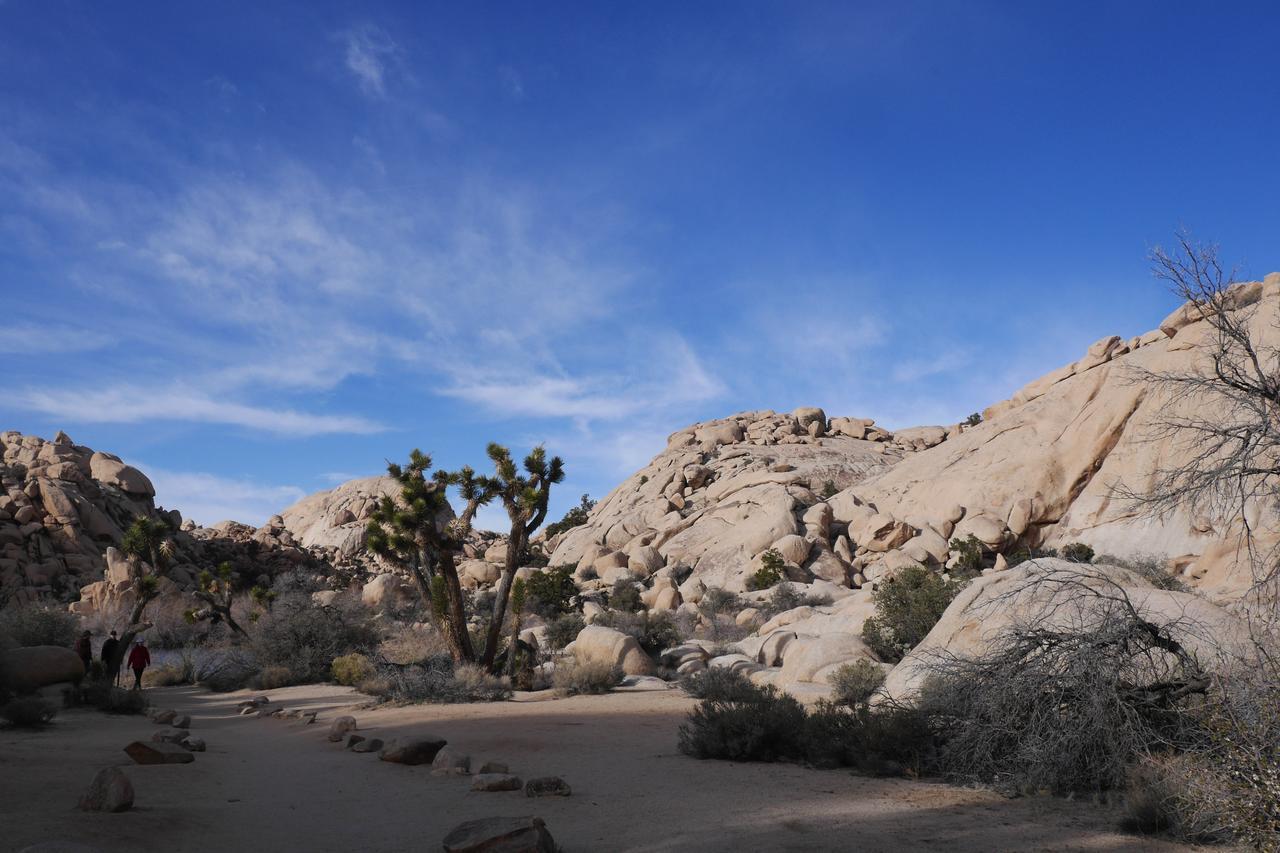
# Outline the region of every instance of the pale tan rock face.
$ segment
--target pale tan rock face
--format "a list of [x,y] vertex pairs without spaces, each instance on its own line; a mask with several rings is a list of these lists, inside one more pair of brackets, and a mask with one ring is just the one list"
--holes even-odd
[[826,415],[818,408],[799,408],[793,413],[749,412],[691,427],[673,434],[666,450],[600,501],[587,524],[552,539],[551,565],[608,562],[612,554],[644,555],[628,562],[640,573],[651,565],[692,567],[695,576],[707,586],[744,589],[744,578],[753,557],[781,541],[788,560],[815,564],[813,573],[833,579],[846,577],[847,563],[833,550],[836,537],[832,514],[819,497],[829,483],[840,490],[888,468],[907,450],[841,434],[826,435]]
[[388,477],[381,476],[351,480],[333,489],[308,496],[281,512],[283,526],[301,546],[316,548],[333,548],[339,559],[352,557],[361,553],[364,549],[366,525],[370,514],[381,497],[395,493],[395,482]]

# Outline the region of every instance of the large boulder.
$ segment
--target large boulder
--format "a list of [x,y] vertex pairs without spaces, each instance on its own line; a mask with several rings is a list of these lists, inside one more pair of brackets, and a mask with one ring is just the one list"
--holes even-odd
[[31,646],[0,651],[0,685],[15,692],[29,692],[45,686],[65,682],[77,682],[85,676],[84,665],[80,658],[72,649],[56,646]]
[[557,846],[541,818],[531,817],[496,817],[467,821],[457,826],[446,835],[442,842],[445,853],[556,853]]
[[446,739],[432,735],[417,735],[396,738],[379,752],[379,758],[383,761],[408,765],[430,764],[447,743]]
[[90,471],[92,478],[103,484],[117,487],[126,492],[151,498],[156,494],[150,479],[139,470],[122,462],[119,458],[109,454],[98,452],[90,456]]
[[572,645],[573,656],[579,663],[596,663],[620,667],[626,675],[652,675],[655,671],[654,662],[641,648],[635,638],[614,629],[600,626],[588,626],[581,631]]
[[1126,595],[1142,617],[1160,625],[1169,625],[1178,642],[1196,654],[1203,664],[1210,666],[1223,655],[1246,650],[1247,626],[1230,612],[1194,594],[1157,589],[1135,572],[1114,566],[1077,564],[1057,559],[1040,559],[974,579],[951,603],[921,643],[888,674],[883,694],[906,702],[917,694],[927,675],[931,658],[940,652],[962,656],[979,656],[988,651],[1003,633],[1017,626],[1033,624],[1042,629],[1069,628],[1089,618],[1105,600],[1088,592],[1091,588],[1104,596]]
[[118,767],[108,767],[98,771],[88,789],[79,802],[79,809],[86,811],[109,812],[113,813],[126,811],[132,807],[135,796],[134,789],[128,777]]

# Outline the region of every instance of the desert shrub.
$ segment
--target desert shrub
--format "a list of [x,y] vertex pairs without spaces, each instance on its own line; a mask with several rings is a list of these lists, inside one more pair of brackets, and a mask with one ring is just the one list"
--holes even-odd
[[191,683],[191,671],[180,662],[173,662],[149,668],[144,674],[143,683],[144,687],[168,687],[184,685]]
[[562,695],[602,694],[610,691],[621,683],[625,677],[621,668],[604,662],[595,661],[591,662],[567,661],[555,667],[552,679],[552,684],[556,691]]
[[585,627],[585,620],[581,614],[573,612],[560,615],[547,624],[546,637],[549,648],[553,651],[559,651],[575,640],[578,635]]
[[336,606],[315,606],[306,596],[291,596],[277,601],[270,613],[258,620],[250,635],[249,647],[261,668],[284,668],[290,672],[289,683],[310,683],[328,679],[334,658],[355,651],[364,651],[375,645],[378,639],[363,608]]
[[440,633],[432,628],[407,625],[396,625],[378,646],[378,655],[389,663],[401,665],[415,664],[435,655],[448,654],[448,647]]
[[949,549],[957,558],[950,571],[954,575],[971,577],[980,573],[983,568],[984,545],[974,534],[969,534],[965,539],[953,538],[949,544]]
[[439,655],[416,665],[404,666],[379,666],[377,675],[363,683],[370,688],[381,690],[376,695],[382,695],[396,701],[410,703],[436,703],[440,704],[497,701],[508,699],[512,691],[506,680],[489,674],[474,665],[455,665],[447,655]]
[[923,566],[916,565],[903,568],[886,581],[882,582],[872,594],[876,615],[864,622],[863,639],[883,661],[898,662],[924,638],[941,617],[947,606],[964,585],[960,582],[944,580],[940,575]]
[[1076,563],[1090,563],[1094,557],[1094,552],[1093,548],[1084,543],[1076,542],[1065,545],[1061,550],[1061,554],[1062,558],[1068,561]]
[[392,682],[387,678],[379,676],[374,676],[363,681],[356,685],[358,691],[364,694],[380,698],[386,698],[391,696],[392,692]]
[[12,608],[0,611],[0,633],[6,634],[16,646],[31,646],[46,645],[71,647],[80,631],[78,618],[64,609],[34,605]]
[[143,691],[123,689],[103,681],[83,682],[78,699],[84,704],[109,714],[135,715],[144,713],[150,702]]
[[1058,583],[1073,597],[1070,603],[1059,606],[1051,623],[1044,620],[1012,627],[996,636],[983,655],[966,659],[940,650],[922,659],[928,673],[920,704],[947,735],[939,756],[941,771],[954,780],[992,784],[1007,792],[1095,792],[1122,787],[1130,763],[1140,754],[1189,742],[1194,734],[1181,707],[1186,697],[1201,693],[1209,683],[1193,657],[1178,642],[1175,626],[1155,624],[1140,616],[1118,585],[1092,587],[1082,581],[1083,574],[1054,572],[1028,580],[1039,589]]
[[14,698],[0,707],[0,718],[4,719],[10,727],[23,728],[38,728],[46,725],[56,716],[57,708],[54,704],[38,696],[24,696]]
[[747,585],[749,590],[761,590],[773,587],[782,582],[785,562],[780,553],[775,549],[770,548],[761,554],[761,566],[748,578]]
[[643,606],[639,587],[632,580],[625,578],[619,578],[613,585],[608,595],[608,606],[615,610],[633,613],[640,610]]
[[558,521],[545,525],[545,535],[549,538],[574,527],[580,526],[588,521],[590,513],[596,504],[587,494],[583,494],[578,505],[572,508]]
[[704,699],[698,704],[678,730],[678,744],[680,751],[695,758],[746,761],[772,761],[801,758],[803,754],[803,732],[807,713],[797,700],[772,685],[761,687],[749,684],[734,700]]
[[736,594],[718,587],[707,588],[697,606],[703,613],[715,615],[726,614],[735,614],[743,609],[745,605],[740,597]]
[[606,611],[598,616],[594,624],[612,628],[635,637],[642,649],[651,655],[656,655],[666,649],[680,644],[684,639],[673,616],[668,612],[643,611],[636,613]]
[[739,671],[724,667],[714,667],[685,676],[680,682],[681,689],[693,698],[727,702],[750,702],[758,698],[759,690],[746,676]]
[[831,604],[831,598],[825,594],[801,592],[801,585],[788,583],[780,583],[772,588],[767,599],[761,602],[758,606],[764,619],[768,619],[781,613],[803,606],[822,606]]
[[562,565],[539,572],[530,573],[526,580],[528,601],[527,606],[530,611],[549,619],[570,611],[572,607],[572,599],[577,595],[578,590],[573,578],[574,565]]
[[1091,561],[1097,564],[1113,565],[1128,569],[1134,572],[1158,589],[1181,592],[1189,591],[1188,586],[1168,569],[1169,562],[1167,558],[1149,554],[1145,554],[1130,558],[1121,558],[1110,555],[1098,555]]
[[1231,836],[1217,807],[1220,795],[1212,775],[1193,756],[1143,756],[1129,768],[1124,795],[1125,818],[1123,823],[1126,829],[1148,834],[1163,834],[1188,843],[1209,843],[1227,841]]
[[891,705],[873,710],[863,704],[856,707],[848,707],[823,700],[807,713],[803,730],[802,745],[805,760],[817,767],[851,767],[861,772],[876,775],[909,775],[919,777],[932,771],[936,760],[936,737],[928,715],[912,707]]
[[278,689],[298,683],[294,670],[286,666],[270,665],[263,668],[250,680],[255,689],[264,690]]
[[229,692],[247,687],[259,670],[252,658],[241,650],[224,648],[212,650],[197,660],[194,675],[195,683],[214,692]]
[[965,426],[973,427],[982,423],[983,419],[980,413],[975,412],[966,417],[963,422]]
[[369,658],[359,653],[352,653],[335,658],[331,666],[332,680],[340,685],[355,686],[375,676],[375,668]]
[[833,480],[827,479],[824,483],[821,492],[821,497],[825,500],[829,499],[835,496],[839,491]]
[[885,680],[885,672],[874,664],[866,660],[859,660],[854,663],[840,666],[829,678],[833,691],[833,701],[838,705],[842,705],[850,708],[866,704],[870,698]]
[[1052,548],[1034,548],[1024,546],[1004,553],[1008,567],[1014,567],[1030,560],[1059,557],[1057,550]]

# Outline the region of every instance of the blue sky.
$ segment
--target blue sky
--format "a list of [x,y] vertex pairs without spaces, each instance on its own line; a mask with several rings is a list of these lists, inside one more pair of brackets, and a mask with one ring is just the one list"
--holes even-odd
[[141,465],[156,480],[160,501],[208,524],[229,516],[256,523],[303,494],[374,472],[418,445],[449,467],[480,462],[491,438],[524,449],[541,441],[568,461],[554,515],[588,491],[600,497],[685,424],[745,409],[814,405],[894,426],[954,422],[1080,354],[1098,337],[1150,330],[1174,303],[1148,276],[1144,253],[1182,225],[1214,240],[1255,277],[1280,267],[1280,13],[1273,4],[1017,3],[173,4],[0,0],[0,349],[5,369],[0,426],[49,436],[57,430]]

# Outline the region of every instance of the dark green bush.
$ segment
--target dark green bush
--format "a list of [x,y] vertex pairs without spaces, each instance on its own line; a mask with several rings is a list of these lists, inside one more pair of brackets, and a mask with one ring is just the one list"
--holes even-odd
[[642,611],[638,613],[629,613],[613,611],[606,611],[598,616],[594,624],[612,628],[635,637],[642,649],[651,655],[656,655],[666,649],[680,644],[684,639],[672,615],[667,612]]
[[763,687],[749,685],[750,689],[735,701],[703,699],[679,728],[678,745],[681,752],[699,759],[718,759],[742,761],[774,761],[800,758],[803,754],[803,736],[806,712],[797,700],[771,685]]
[[1062,558],[1071,562],[1078,563],[1089,563],[1093,560],[1094,554],[1093,548],[1084,543],[1076,542],[1065,545],[1061,550]]
[[948,605],[963,587],[961,582],[943,580],[939,574],[923,566],[916,565],[901,569],[886,581],[880,583],[872,595],[877,614],[864,622],[863,639],[883,661],[898,662],[922,640],[937,622]]
[[771,588],[782,582],[784,575],[785,561],[779,552],[775,549],[770,548],[761,554],[761,567],[750,576],[747,583],[748,589],[753,591]]
[[135,715],[144,713],[150,703],[143,691],[123,689],[104,681],[87,681],[82,683],[79,699],[85,704],[110,714]]
[[693,698],[727,702],[746,702],[755,701],[759,695],[759,689],[744,675],[739,671],[724,667],[715,667],[691,674],[680,680],[680,688]]
[[546,636],[548,645],[552,651],[559,651],[572,642],[585,627],[585,620],[581,614],[574,612],[570,612],[553,619],[547,626]]
[[973,534],[969,534],[965,539],[953,538],[949,544],[949,550],[958,556],[950,571],[953,576],[971,577],[980,573],[983,568],[984,545]]
[[969,415],[963,422],[966,426],[973,427],[983,423],[983,418],[981,414],[976,412]]
[[835,496],[839,491],[833,480],[827,479],[824,483],[821,492],[821,497],[825,500],[829,499]]
[[550,619],[572,610],[572,600],[579,592],[573,579],[574,565],[562,565],[531,573],[526,580],[528,600],[527,608],[532,612]]
[[610,608],[620,611],[633,612],[639,611],[643,605],[639,588],[632,579],[620,578],[613,585],[608,596],[608,604]]
[[833,691],[833,701],[837,704],[852,708],[865,704],[886,679],[884,670],[867,660],[858,660],[857,662],[840,666],[829,678]]
[[588,494],[582,494],[579,505],[570,509],[559,521],[548,524],[545,528],[545,533],[548,538],[556,535],[574,527],[580,526],[588,521],[590,513],[596,504],[596,501],[590,499]]
[[72,647],[81,630],[78,618],[64,609],[34,605],[0,610],[0,634],[5,634],[18,646],[35,646],[44,645]]
[[56,716],[57,708],[54,704],[38,696],[23,696],[14,698],[0,707],[0,715],[10,726],[18,728],[40,728],[47,724]]
[[848,767],[873,775],[902,775],[921,776],[931,772],[935,763],[935,735],[927,715],[909,707],[889,706],[873,710],[864,705],[852,708],[820,700],[806,717],[802,741],[805,759],[812,765],[820,767]]

